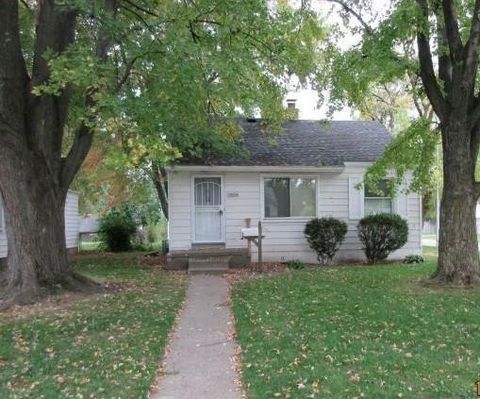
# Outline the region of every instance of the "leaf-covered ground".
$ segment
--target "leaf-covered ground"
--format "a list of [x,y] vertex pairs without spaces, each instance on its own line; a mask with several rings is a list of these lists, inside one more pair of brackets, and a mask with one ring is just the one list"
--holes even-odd
[[347,267],[285,272],[274,277],[257,279],[238,284],[233,291],[233,303],[239,343],[242,348],[242,366],[244,382],[251,398],[331,398],[475,398],[474,385],[480,374],[480,290],[432,289],[419,284],[417,280],[429,276],[435,267],[432,260],[420,266],[393,265],[366,267]]
[[7,314],[0,317],[0,398],[146,398],[150,386],[153,382],[166,344],[166,340],[184,296],[186,279],[184,275],[161,272],[152,267],[142,266],[136,257],[131,255],[115,256],[98,256],[80,257],[75,261],[78,270],[98,280],[117,283],[125,287],[120,292],[104,294],[78,300],[68,306],[35,312],[27,318],[21,317],[22,309],[14,316]]

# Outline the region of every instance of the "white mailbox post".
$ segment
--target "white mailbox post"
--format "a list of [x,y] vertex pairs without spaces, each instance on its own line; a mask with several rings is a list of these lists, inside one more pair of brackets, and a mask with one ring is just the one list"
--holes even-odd
[[251,249],[251,244],[252,242],[257,246],[258,250],[258,262],[260,266],[262,263],[262,240],[264,237],[262,230],[262,225],[260,220],[258,223],[258,227],[250,227],[251,219],[247,218],[246,223],[247,227],[241,229],[241,239],[245,239],[248,240],[248,250],[250,255]]

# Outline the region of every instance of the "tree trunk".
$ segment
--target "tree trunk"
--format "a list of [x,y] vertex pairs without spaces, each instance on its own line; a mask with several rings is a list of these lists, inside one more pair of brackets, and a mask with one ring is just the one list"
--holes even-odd
[[422,196],[422,225],[421,223],[422,232],[426,219],[426,215],[427,213],[430,209],[430,202],[432,198],[432,194],[433,195],[431,190],[427,190],[429,191],[424,192]]
[[[75,4],[63,5],[51,0],[36,2],[32,7],[35,11],[35,35],[31,65],[28,69],[21,45],[18,6],[18,0],[4,0],[0,9],[0,191],[5,207],[8,248],[6,291],[0,294],[5,303],[26,303],[34,301],[43,291],[50,292],[59,288],[89,290],[98,286],[89,280],[76,274],[68,263],[65,245],[65,233],[64,208],[68,188],[85,158],[92,144],[93,129],[84,119],[74,132],[70,149],[65,156],[65,132],[73,86],[68,85],[55,95],[45,93],[34,95],[31,88],[47,83],[52,77],[47,52],[61,56],[77,39],[77,20],[80,10]],[[116,0],[104,0],[103,10],[92,28],[97,39],[92,50],[99,61],[106,62],[109,55],[108,49],[111,39],[111,25],[117,10]],[[92,108],[96,103],[97,88],[87,88],[84,94],[86,108]]]
[[0,154],[6,161],[0,172],[0,189],[4,202],[6,232],[8,244],[8,252],[6,276],[6,285],[1,295],[5,305],[32,303],[43,295],[63,289],[90,291],[100,287],[89,280],[75,273],[69,263],[67,256],[65,233],[65,220],[64,213],[67,190],[62,188],[52,178],[39,159],[29,155],[29,151],[14,153],[3,147]]
[[168,219],[168,179],[167,174],[165,168],[160,166],[154,165],[151,170],[150,175],[155,187],[160,203],[164,215],[167,221]]
[[480,283],[480,264],[476,226],[476,204],[478,198],[474,176],[478,150],[471,150],[476,147],[471,142],[471,135],[469,130],[465,128],[466,124],[460,123],[448,123],[442,132],[444,155],[444,181],[440,212],[440,227],[438,267],[433,277],[440,282],[461,285],[468,285]]

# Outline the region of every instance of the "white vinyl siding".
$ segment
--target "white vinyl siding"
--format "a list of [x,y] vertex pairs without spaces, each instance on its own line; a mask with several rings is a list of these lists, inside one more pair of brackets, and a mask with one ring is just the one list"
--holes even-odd
[[192,227],[193,211],[192,206],[193,200],[193,196],[191,192],[191,177],[190,173],[181,173],[169,172],[168,178],[169,210],[169,245],[171,250],[177,250],[190,249],[192,241]]
[[[266,173],[259,168],[258,172],[222,172],[224,188],[225,244],[227,248],[237,248],[246,247],[247,242],[240,237],[241,228],[246,227],[245,219],[249,218],[252,226],[256,226],[259,220],[262,220],[265,237],[263,241],[263,257],[265,261],[283,261],[297,259],[308,262],[316,262],[315,255],[308,245],[303,233],[306,221],[311,218],[263,218],[264,206],[263,179],[270,177],[300,177],[294,173]],[[307,173],[301,176],[316,179],[316,213],[318,217],[331,216],[347,222],[348,228],[346,238],[338,253],[338,259],[364,259],[357,233],[357,223],[363,215],[363,189],[352,191],[362,180],[367,164],[353,164],[346,166],[343,172],[333,172]],[[185,250],[191,248],[191,220],[192,216],[191,179],[193,173],[196,177],[202,172],[171,171],[169,175],[170,214],[169,227],[171,250]],[[394,253],[391,258],[402,259],[405,255],[421,253],[420,228],[421,224],[420,197],[414,193],[400,194],[393,202],[394,211],[407,219],[409,224],[409,239],[405,247]],[[252,260],[256,260],[256,247],[252,244]],[[351,192],[358,193],[352,202]],[[352,207],[355,202],[359,208]]]
[[77,248],[78,246],[79,233],[80,223],[79,211],[78,206],[78,194],[74,192],[68,192],[65,205],[65,227],[66,247],[70,249],[71,248]]
[[364,214],[364,193],[363,186],[361,186],[362,180],[362,176],[348,176],[348,190],[349,212],[348,216],[352,220],[358,220],[362,218]]
[[[65,207],[65,229],[66,247],[70,249],[74,249],[78,247],[78,240],[80,219],[78,212],[78,194],[73,192],[68,192]],[[1,212],[3,217],[2,219],[3,227],[0,231],[0,258],[4,258],[7,257],[8,252],[6,232],[5,233],[4,222],[3,208],[0,203],[0,214]]]

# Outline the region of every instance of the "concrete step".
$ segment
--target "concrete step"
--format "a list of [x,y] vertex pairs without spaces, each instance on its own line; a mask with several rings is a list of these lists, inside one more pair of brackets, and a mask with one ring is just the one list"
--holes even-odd
[[229,271],[229,264],[231,257],[230,255],[212,255],[210,256],[203,256],[199,257],[195,256],[188,258],[188,269],[189,273],[194,273],[198,272],[201,273],[220,272]]
[[[221,257],[227,257],[229,261],[229,267],[236,268],[242,267],[250,263],[250,257],[247,248],[197,248],[188,250],[180,250],[170,251],[167,255],[167,269],[172,270],[188,270],[190,261],[192,259],[201,259],[205,260],[205,263],[219,263],[206,259]],[[195,267],[199,262],[193,261],[190,266]],[[224,261],[219,262],[224,264]]]
[[195,269],[190,269],[188,270],[188,274],[206,274],[217,275],[227,273],[231,272],[230,271],[230,269],[218,269],[202,268],[199,268]]

